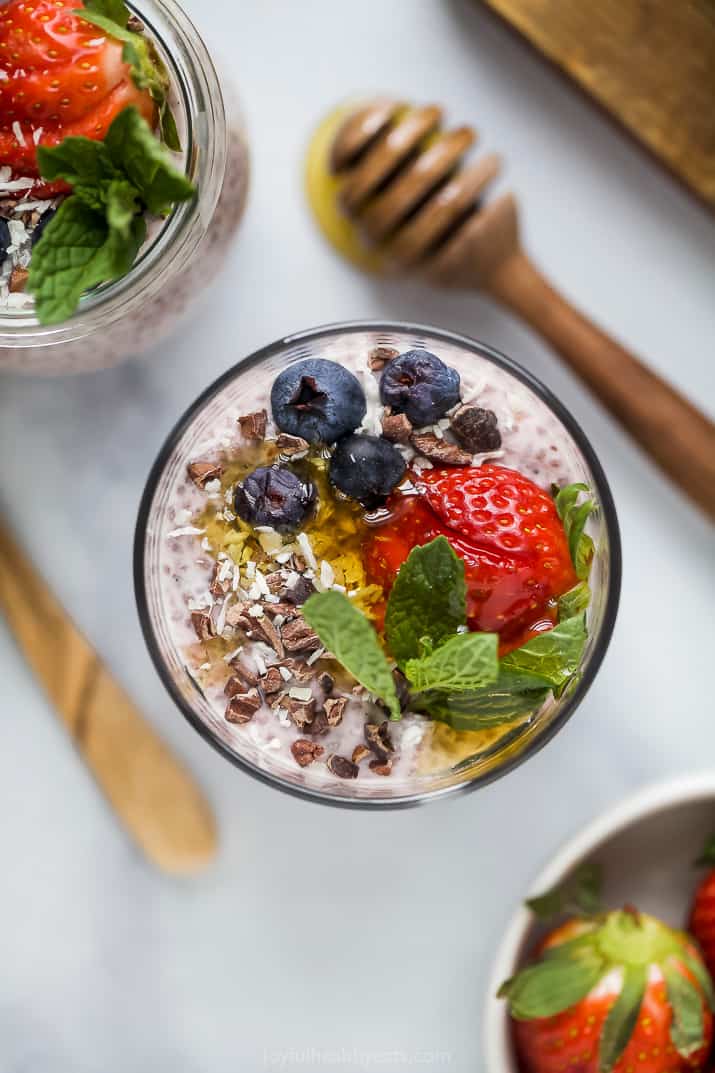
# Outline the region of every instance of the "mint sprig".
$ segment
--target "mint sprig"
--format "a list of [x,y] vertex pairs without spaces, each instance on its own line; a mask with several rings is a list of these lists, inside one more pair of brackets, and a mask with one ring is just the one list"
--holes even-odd
[[572,560],[577,577],[581,580],[587,579],[594,553],[593,539],[585,532],[585,526],[589,516],[597,509],[594,500],[588,496],[579,502],[581,495],[589,493],[589,486],[583,483],[573,483],[561,489],[555,488],[554,492],[556,508],[565,530]]
[[451,636],[466,622],[466,589],[464,565],[443,535],[427,544],[413,548],[397,575],[391,591],[385,618],[385,636],[390,649],[399,665],[418,658],[426,647],[434,649]]
[[64,321],[74,313],[84,292],[98,284],[119,278],[129,271],[146,236],[145,210],[165,216],[174,204],[194,197],[195,189],[189,179],[169,162],[145,120],[132,105],[121,112],[110,126],[104,143],[83,137],[68,137],[55,148],[38,146],[37,157],[41,175],[48,181],[63,179],[73,187],[73,193],[64,201],[44,231],[33,252],[27,290],[35,296],[37,317],[43,325]]
[[535,680],[555,688],[562,687],[579,668],[587,638],[585,616],[581,614],[558,624],[551,629],[534,637],[524,645],[508,653],[501,661],[501,670],[528,679],[530,684]]
[[498,674],[498,660],[497,656],[498,638],[496,634],[484,633],[463,633],[452,637],[435,651],[420,659],[409,659],[404,667],[405,674],[414,689],[418,691],[435,690],[461,692],[477,690],[496,681]]
[[72,13],[101,29],[124,45],[122,59],[130,66],[130,75],[137,88],[149,93],[157,108],[162,136],[165,145],[173,151],[181,151],[181,146],[175,121],[168,102],[169,78],[165,67],[153,43],[142,34],[128,29],[130,13],[123,0],[86,0],[84,8],[75,9]]
[[306,621],[317,634],[323,644],[360,684],[384,701],[392,717],[396,719],[400,718],[400,706],[390,666],[380,644],[376,633],[366,617],[357,609],[345,595],[336,591],[313,594],[303,605],[303,615]]

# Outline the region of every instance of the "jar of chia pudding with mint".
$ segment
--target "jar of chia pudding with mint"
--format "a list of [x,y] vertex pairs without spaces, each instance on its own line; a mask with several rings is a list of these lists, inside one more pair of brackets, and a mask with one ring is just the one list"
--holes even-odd
[[583,699],[605,653],[613,628],[620,586],[620,547],[616,515],[605,476],[582,430],[559,402],[524,370],[482,343],[441,330],[416,325],[356,322],[299,333],[245,358],[200,396],[171,433],[148,479],[135,536],[135,584],[143,631],[158,672],[181,711],[206,740],[239,767],[274,786],[324,802],[375,807],[410,805],[481,785],[505,774],[551,739]]
[[0,6],[0,370],[52,375],[107,368],[150,347],[175,329],[180,319],[221,268],[244,211],[249,172],[247,140],[237,102],[224,77],[220,78],[198,31],[175,0],[142,0],[137,5],[114,0],[9,0]]

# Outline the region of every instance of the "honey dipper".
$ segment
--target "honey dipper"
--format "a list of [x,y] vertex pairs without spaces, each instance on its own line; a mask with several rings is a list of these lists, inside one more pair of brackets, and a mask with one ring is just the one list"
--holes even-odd
[[322,230],[339,251],[367,272],[417,275],[441,287],[482,290],[521,318],[543,337],[669,476],[711,516],[715,519],[715,424],[680,393],[576,309],[545,278],[523,250],[520,241],[516,200],[511,192],[485,203],[482,194],[501,169],[499,158],[491,154],[472,162],[462,159],[476,140],[475,130],[466,126],[444,131],[440,106],[412,107],[394,99],[378,98],[341,107],[324,120],[312,139],[307,162],[308,197]]

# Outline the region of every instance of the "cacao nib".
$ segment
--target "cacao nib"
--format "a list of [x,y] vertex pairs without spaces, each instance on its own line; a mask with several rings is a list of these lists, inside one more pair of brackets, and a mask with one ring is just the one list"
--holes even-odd
[[303,739],[299,739],[291,744],[291,751],[294,758],[300,767],[306,767],[323,755],[324,749],[320,744]]
[[352,779],[358,777],[358,766],[349,759],[345,757],[335,754],[331,754],[326,761],[327,766],[331,773],[340,778],[347,779]]

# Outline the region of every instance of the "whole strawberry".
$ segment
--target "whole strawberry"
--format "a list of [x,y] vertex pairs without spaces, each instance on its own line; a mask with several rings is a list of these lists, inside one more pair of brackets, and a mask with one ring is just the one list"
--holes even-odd
[[[88,3],[86,19],[72,9],[83,9],[81,0],[62,2],[55,0],[13,0],[0,6],[0,165],[9,166],[17,177],[37,177],[37,145],[55,146],[68,136],[83,136],[96,140],[103,139],[113,119],[128,105],[133,105],[147,121],[153,124],[161,94],[160,87],[163,76],[150,54],[146,40],[125,30],[129,13],[121,3],[112,3],[111,10],[119,14],[126,25],[115,24],[121,40],[89,20],[96,17]],[[133,51],[134,63],[126,62],[124,40],[138,39]],[[105,17],[103,25],[113,27],[112,20]]]
[[502,987],[500,994],[507,998],[513,1022],[515,1042],[525,1073],[685,1073],[704,1069],[713,1036],[713,992],[709,974],[689,937],[632,908],[594,915],[574,917],[551,933],[539,948],[536,959]]
[[699,944],[706,964],[711,974],[715,974],[715,837],[709,840],[702,855],[696,863],[700,866],[708,866],[708,871],[698,887],[694,898],[689,921],[689,930]]

